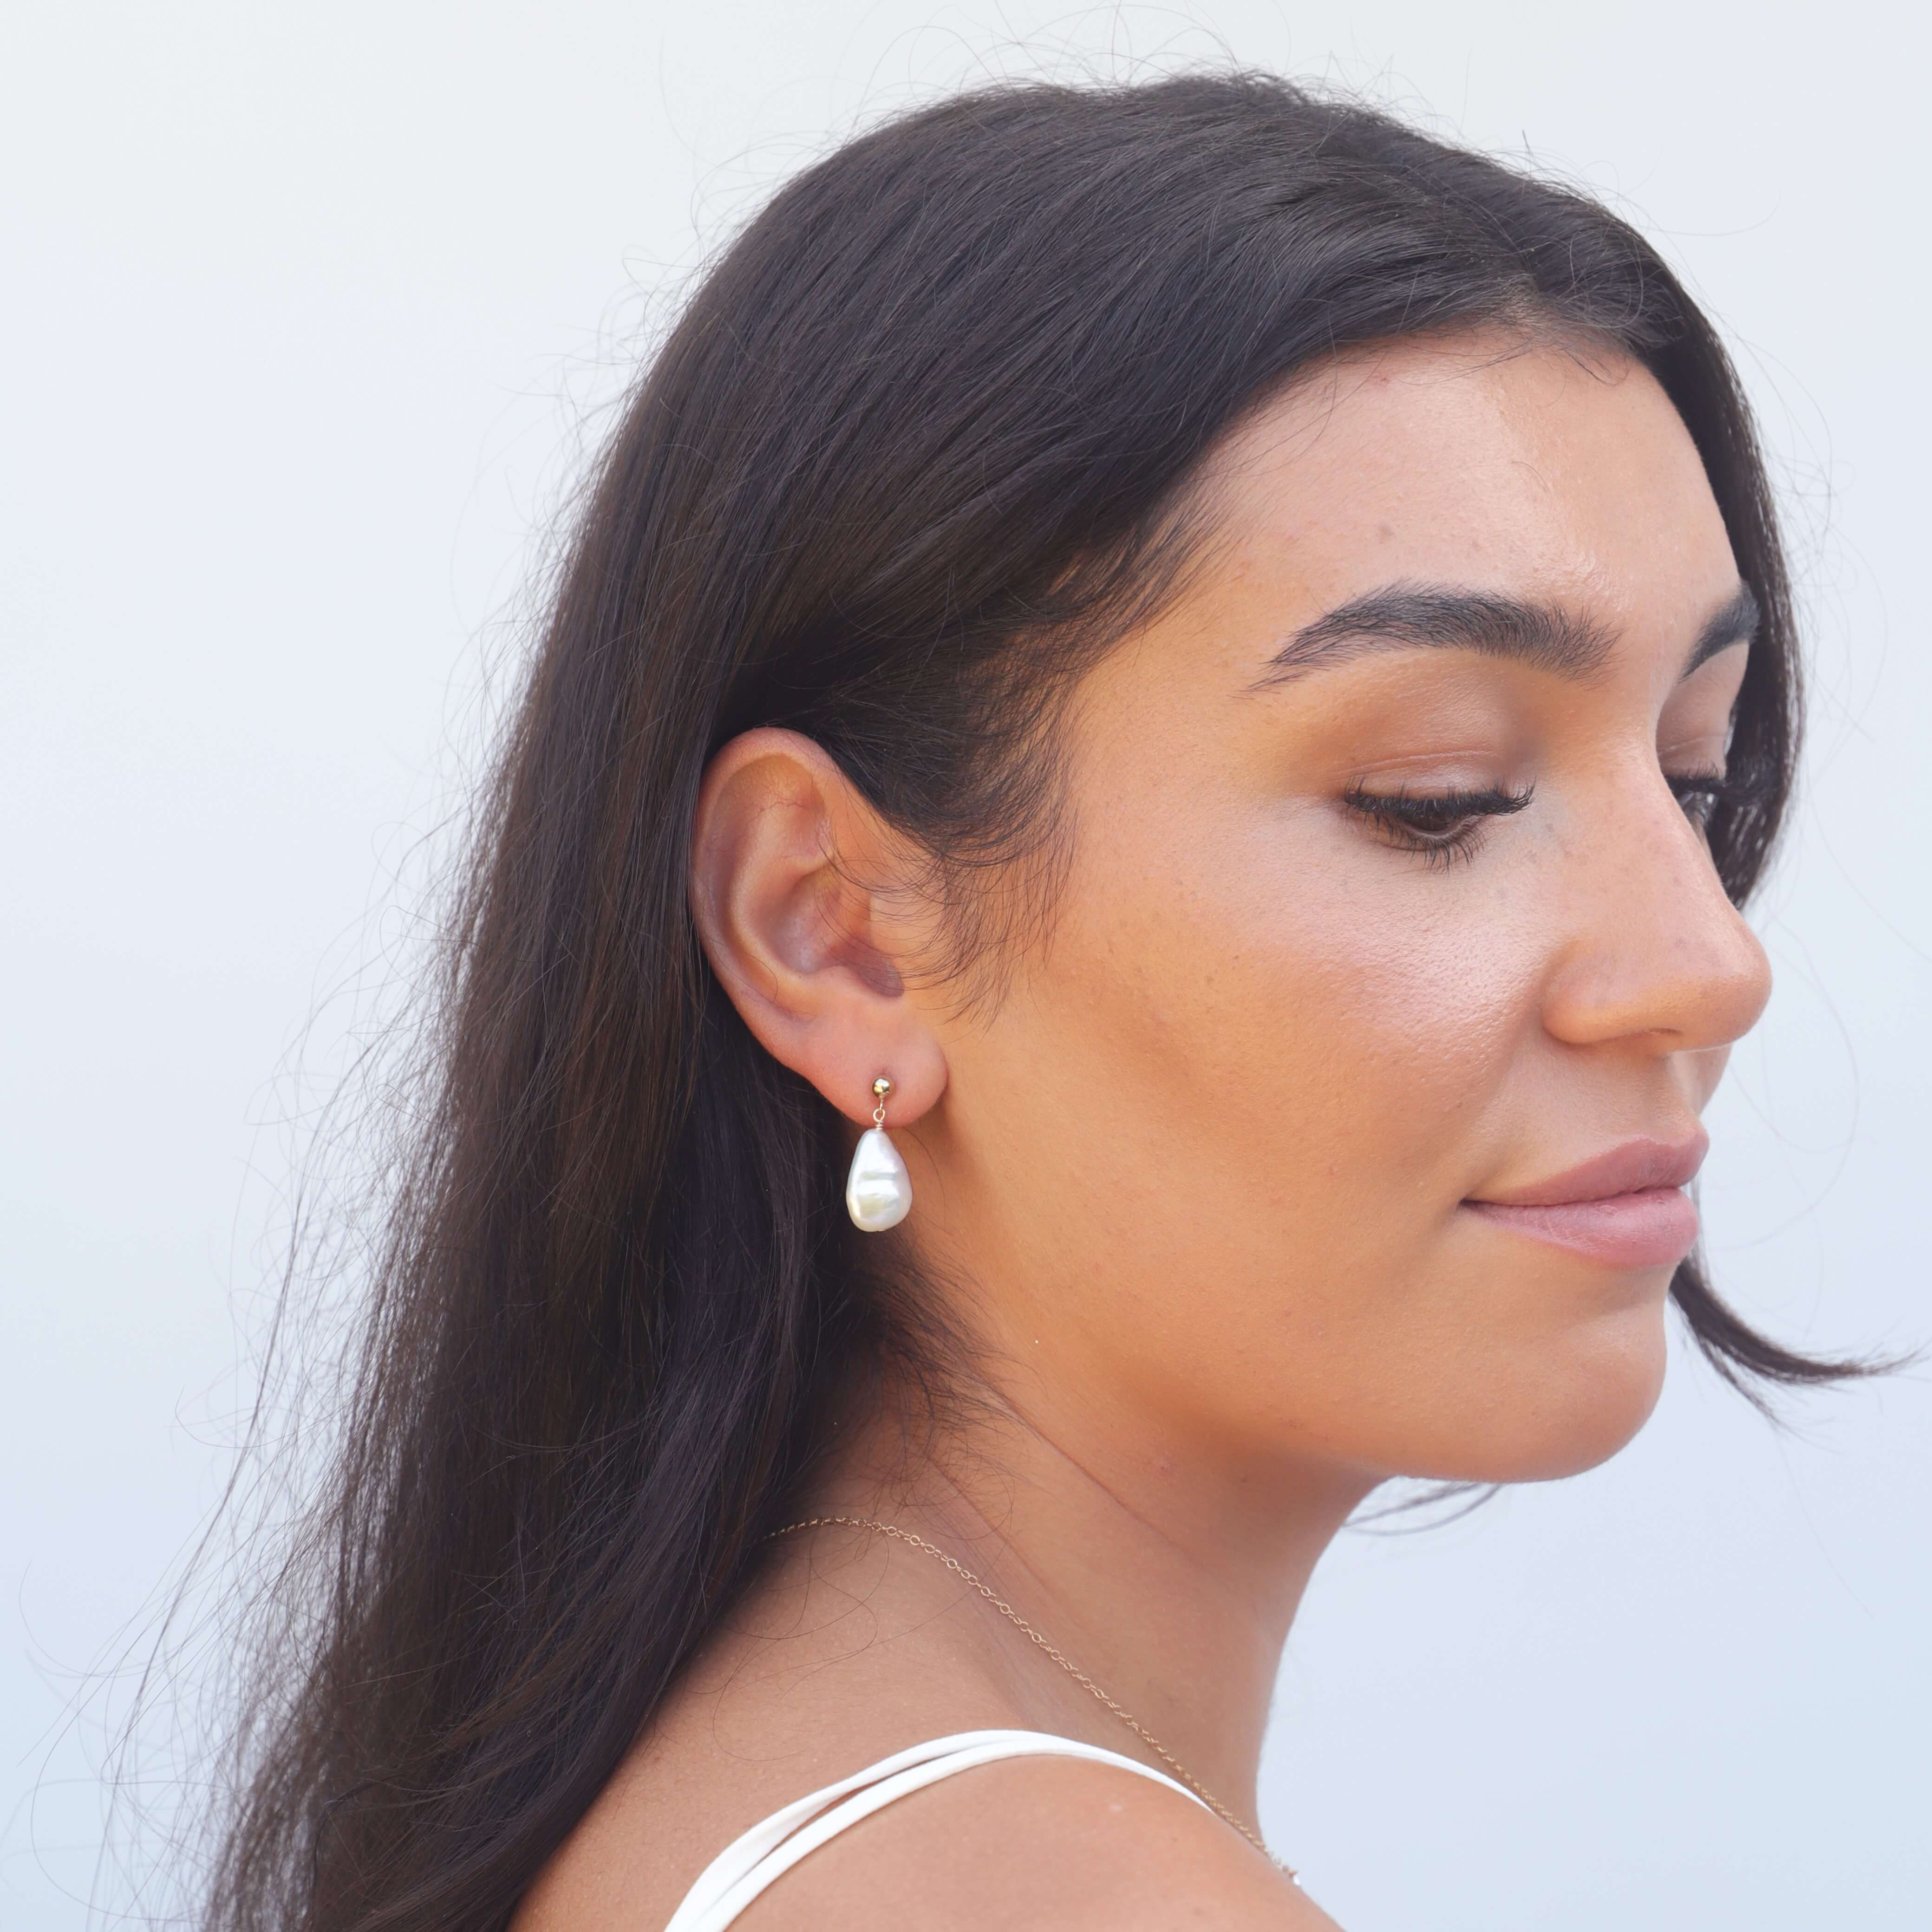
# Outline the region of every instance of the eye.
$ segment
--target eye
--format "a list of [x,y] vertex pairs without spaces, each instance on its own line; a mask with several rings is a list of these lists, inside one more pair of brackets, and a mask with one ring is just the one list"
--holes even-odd
[[1725,773],[1718,772],[1666,776],[1666,781],[1689,820],[1701,832],[1706,833],[1718,806],[1727,796],[1729,789]]
[[1369,821],[1379,837],[1396,848],[1421,854],[1433,866],[1474,856],[1487,820],[1521,812],[1532,800],[1534,787],[1514,790],[1503,786],[1423,794],[1402,790],[1394,794],[1374,793],[1358,784],[1343,795],[1347,808]]

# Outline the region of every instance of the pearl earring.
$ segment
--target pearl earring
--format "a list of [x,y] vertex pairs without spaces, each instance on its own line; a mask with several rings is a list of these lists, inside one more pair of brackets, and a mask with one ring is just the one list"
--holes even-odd
[[907,1167],[884,1129],[886,1100],[894,1088],[891,1078],[881,1074],[872,1084],[875,1101],[872,1126],[860,1137],[848,1176],[844,1200],[854,1226],[865,1232],[878,1233],[894,1227],[904,1219],[911,1206],[912,1191]]

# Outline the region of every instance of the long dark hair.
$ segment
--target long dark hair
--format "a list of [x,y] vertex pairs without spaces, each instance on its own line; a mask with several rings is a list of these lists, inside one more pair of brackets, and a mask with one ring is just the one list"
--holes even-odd
[[[483,810],[434,1033],[436,1082],[391,1218],[337,1467],[280,1582],[286,1637],[266,1652],[208,1915],[219,1932],[498,1928],[617,1766],[750,1573],[812,1463],[826,1391],[909,1334],[904,1286],[865,1272],[840,1214],[839,1125],[826,1102],[758,1047],[706,968],[686,906],[693,805],[710,754],[741,730],[783,724],[815,737],[883,814],[929,850],[970,956],[999,942],[974,921],[980,868],[1042,851],[1052,815],[1054,700],[1174,574],[1178,506],[1216,440],[1289,378],[1352,344],[1491,325],[1614,344],[1653,371],[1693,436],[1763,620],[1736,713],[1730,786],[1709,834],[1724,884],[1742,902],[1763,869],[1790,788],[1800,694],[1787,573],[1750,416],[1714,328],[1642,237],[1588,197],[1428,137],[1383,114],[1256,74],[1206,74],[1113,89],[1018,86],[950,99],[856,139],[790,182],[721,257],[640,382],[595,476]],[[1728,1310],[1690,1262],[1672,1292],[1704,1354],[1739,1386],[1812,1382],[1845,1370],[1783,1349]]]

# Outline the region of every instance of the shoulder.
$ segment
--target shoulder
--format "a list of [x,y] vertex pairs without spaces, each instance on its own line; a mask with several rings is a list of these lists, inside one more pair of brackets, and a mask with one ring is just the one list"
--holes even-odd
[[737,1921],[737,1932],[801,1932],[836,1923],[854,1932],[895,1932],[916,1924],[926,1932],[1166,1932],[1195,1924],[1222,1932],[1336,1932],[1333,1922],[1237,1833],[1183,1793],[1118,1766],[1044,1756],[1004,1760],[952,1776],[884,1808],[820,1848],[772,1887]]

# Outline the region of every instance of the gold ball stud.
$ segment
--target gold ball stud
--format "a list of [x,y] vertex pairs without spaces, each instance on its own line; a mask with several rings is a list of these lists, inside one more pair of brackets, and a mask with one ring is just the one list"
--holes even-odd
[[893,1084],[889,1077],[882,1075],[874,1080],[872,1090],[876,1100],[882,1102],[889,1096],[893,1088]]

